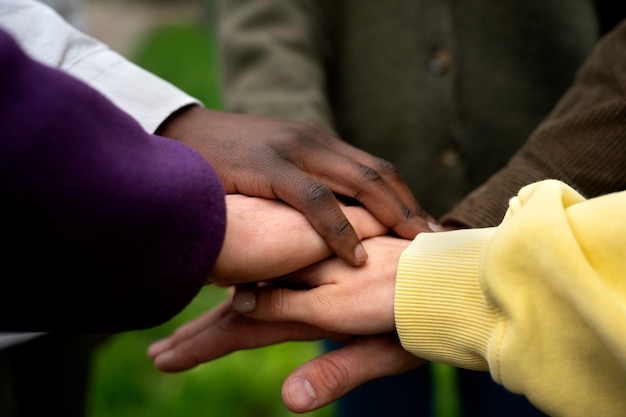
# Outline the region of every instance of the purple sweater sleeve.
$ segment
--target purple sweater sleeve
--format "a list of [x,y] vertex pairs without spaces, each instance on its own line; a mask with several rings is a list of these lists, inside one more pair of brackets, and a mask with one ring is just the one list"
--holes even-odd
[[110,332],[145,328],[162,323],[175,315],[189,303],[203,285],[221,249],[225,231],[224,191],[217,175],[209,163],[193,150],[175,141],[145,133],[137,123],[90,87],[58,70],[41,65],[25,55],[5,32],[0,31],[0,188],[0,229],[2,238],[0,292],[0,331],[63,331]]

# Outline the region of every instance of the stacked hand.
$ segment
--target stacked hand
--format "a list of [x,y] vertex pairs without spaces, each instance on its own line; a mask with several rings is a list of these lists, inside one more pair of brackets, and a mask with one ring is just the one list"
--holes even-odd
[[[158,369],[171,372],[189,369],[201,363],[216,359],[237,350],[265,346],[289,340],[312,340],[328,338],[344,342],[342,348],[321,355],[292,372],[283,384],[283,400],[288,408],[295,412],[304,412],[327,405],[366,381],[388,375],[404,372],[423,364],[423,360],[408,353],[401,346],[394,331],[393,301],[397,260],[410,241],[383,236],[363,240],[371,255],[364,267],[352,268],[336,258],[332,258],[301,270],[257,286],[240,286],[230,300],[178,329],[173,335],[152,345],[148,352]],[[295,284],[306,289],[288,289]],[[290,286],[283,285],[284,280],[289,280]]]
[[[422,210],[392,165],[347,144],[314,125],[260,117],[223,113],[192,106],[171,117],[156,133],[182,141],[203,155],[216,168],[227,194],[227,229],[223,249],[208,282],[240,284],[231,299],[178,329],[172,336],[151,346],[149,353],[158,369],[165,371],[182,371],[238,350],[265,346],[289,340],[313,340],[328,338],[344,342],[343,348],[326,353],[295,370],[286,380],[283,387],[283,401],[294,412],[303,412],[324,406],[368,380],[409,370],[425,362],[402,349],[395,333],[393,306],[396,265],[402,251],[417,234],[439,229],[434,220]],[[335,193],[356,200],[361,206],[340,205]],[[391,230],[403,239],[382,236]],[[328,258],[334,251],[339,257]]]
[[160,127],[157,133],[180,141],[195,149],[211,163],[219,174],[227,194],[240,193],[245,195],[281,200],[302,212],[335,253],[351,265],[361,265],[368,259],[356,232],[340,209],[334,193],[355,199],[372,213],[376,219],[402,237],[410,239],[420,232],[431,230],[436,221],[422,210],[406,185],[399,177],[393,165],[345,143],[324,130],[312,124],[214,111],[196,106],[191,106],[175,114]]
[[[226,196],[227,218],[227,229],[224,243],[216,264],[208,281],[224,284],[233,284],[263,280],[280,276],[304,268],[329,256],[333,253],[324,240],[301,213],[284,203],[277,201],[234,194]],[[347,206],[340,204],[340,209],[353,226],[358,238],[366,238],[384,234],[389,230],[380,223],[365,209],[359,206]]]

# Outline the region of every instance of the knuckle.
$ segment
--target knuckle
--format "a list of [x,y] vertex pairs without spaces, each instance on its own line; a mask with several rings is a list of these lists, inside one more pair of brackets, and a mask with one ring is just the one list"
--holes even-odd
[[343,218],[344,219],[340,219],[337,223],[336,229],[336,234],[339,236],[344,236],[348,234],[353,230],[351,225],[347,219]]
[[370,167],[363,165],[359,165],[359,172],[360,176],[365,182],[377,184],[382,183],[382,178],[378,171]]
[[270,317],[280,318],[289,311],[289,299],[287,296],[285,291],[281,289],[276,290],[271,292],[268,298],[267,310]]
[[313,142],[328,146],[332,144],[335,140],[334,136],[327,130],[317,123],[308,121],[304,121],[302,122],[295,122],[296,124],[292,125],[292,133],[299,138],[305,139],[312,144]]
[[330,239],[333,241],[336,241],[342,239],[342,237],[349,236],[354,233],[352,226],[346,217],[341,214],[341,210],[337,214],[331,217],[329,223],[321,225],[321,229],[320,232],[321,236],[327,240]]
[[306,200],[313,204],[316,207],[331,204],[335,201],[334,195],[330,189],[326,186],[320,183],[313,183],[306,186],[304,192]]
[[353,231],[351,224],[339,208],[335,195],[329,188],[322,184],[318,183],[314,183],[306,186],[304,195],[309,207],[307,211],[317,214],[319,219],[325,219],[318,223],[317,229],[319,234],[325,239],[335,236],[340,238],[343,236],[349,236]]
[[390,177],[394,179],[400,179],[401,177],[399,172],[397,168],[394,164],[387,160],[380,158],[375,158],[374,163],[376,168],[382,175]]
[[[406,219],[410,220],[414,218],[416,214],[408,207],[406,205],[402,205],[401,210],[402,210],[402,214]],[[423,217],[422,213],[424,213],[424,209],[419,208],[420,213],[418,215],[421,217]]]
[[328,392],[335,395],[341,395],[349,390],[351,378],[351,372],[344,364],[327,357],[318,357],[317,362],[319,372],[318,376],[319,380],[317,385],[323,387]]
[[[320,133],[325,132],[323,128],[318,124],[314,122],[306,121],[305,122],[301,122],[301,127],[304,133],[309,137],[316,137],[320,135]],[[327,135],[323,135],[321,136],[325,136]]]
[[301,140],[310,141],[319,135],[320,128],[315,123],[309,122],[293,121],[295,122],[287,123],[284,127],[284,133],[288,136],[297,138]]

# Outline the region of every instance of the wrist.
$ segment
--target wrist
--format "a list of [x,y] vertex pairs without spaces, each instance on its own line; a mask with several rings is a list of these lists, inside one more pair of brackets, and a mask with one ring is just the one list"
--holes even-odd
[[448,232],[420,234],[403,253],[398,266],[395,294],[395,315],[396,327],[403,347],[415,355],[430,360],[470,369],[487,370],[486,354],[490,333],[494,326],[494,315],[487,303],[480,284],[481,264],[488,243],[495,232],[495,228],[461,230]]
[[190,104],[179,109],[174,112],[162,122],[156,130],[154,134],[176,140],[180,140],[191,128],[194,124],[194,121],[207,110],[196,104]]

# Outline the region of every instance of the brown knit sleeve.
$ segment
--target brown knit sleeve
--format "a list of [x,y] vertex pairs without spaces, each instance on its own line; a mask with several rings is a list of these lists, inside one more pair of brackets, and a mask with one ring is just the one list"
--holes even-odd
[[508,206],[508,201],[523,186],[529,183],[549,178],[559,179],[569,184],[585,196],[590,197],[626,189],[626,21],[624,21],[600,41],[592,54],[579,71],[574,83],[547,117],[531,135],[525,145],[515,154],[506,167],[496,173],[484,184],[471,193],[449,213],[441,219],[444,224],[468,227],[485,227],[497,225],[501,220]]

